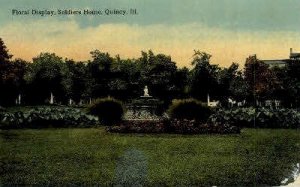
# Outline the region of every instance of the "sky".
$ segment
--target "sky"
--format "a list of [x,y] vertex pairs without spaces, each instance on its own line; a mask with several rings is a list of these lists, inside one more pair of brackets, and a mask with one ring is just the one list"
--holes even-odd
[[[42,52],[53,52],[60,56],[83,61],[90,59],[90,51],[97,49],[109,53],[113,56],[118,54],[123,58],[137,58],[141,56],[141,51],[152,50],[155,54],[162,53],[172,57],[179,67],[190,66],[194,50],[206,51],[212,55],[211,62],[227,68],[233,61],[244,65],[246,57],[255,53],[261,59],[283,59],[288,58],[291,47],[295,51],[300,51],[300,0],[168,0],[50,0],[0,0],[0,36],[4,41],[10,52],[16,58],[22,58],[29,61]],[[12,9],[19,10],[47,10],[82,10],[103,10],[103,15],[88,16],[80,15],[57,15],[51,16],[31,15],[12,15]],[[105,15],[105,9],[114,10],[121,10],[137,9],[138,15]]]

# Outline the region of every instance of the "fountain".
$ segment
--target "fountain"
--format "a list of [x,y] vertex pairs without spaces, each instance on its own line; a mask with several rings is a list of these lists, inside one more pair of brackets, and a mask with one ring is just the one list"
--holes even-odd
[[159,116],[157,114],[157,110],[162,103],[162,102],[150,95],[149,92],[148,86],[145,86],[143,90],[144,92],[144,94],[138,98],[131,100],[127,105],[128,110],[125,115],[125,119],[130,120],[158,120],[159,118]]

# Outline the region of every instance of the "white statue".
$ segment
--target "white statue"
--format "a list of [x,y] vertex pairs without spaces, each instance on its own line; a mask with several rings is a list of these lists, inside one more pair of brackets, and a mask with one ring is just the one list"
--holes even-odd
[[145,85],[144,92],[144,96],[147,96],[145,97],[149,96],[148,89],[147,85],[146,87]]
[[51,91],[50,98],[50,104],[54,104],[54,96]]
[[20,93],[18,96],[18,104],[21,105],[21,103],[22,97]]
[[16,105],[21,105],[21,94],[19,94],[16,100]]

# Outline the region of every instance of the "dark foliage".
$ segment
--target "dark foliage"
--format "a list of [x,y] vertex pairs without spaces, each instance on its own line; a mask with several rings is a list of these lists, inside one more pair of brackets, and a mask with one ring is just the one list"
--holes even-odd
[[189,120],[183,119],[185,120],[172,120],[169,127],[173,132],[183,134],[223,134],[240,133],[240,128],[230,125],[227,123],[222,124],[220,123],[209,123],[211,124],[204,123],[200,123],[194,120]]
[[[180,69],[168,54],[156,54],[150,50],[146,52],[142,51],[140,58],[132,59],[121,59],[119,55],[112,57],[109,53],[96,50],[91,52],[91,60],[80,62],[58,56],[54,53],[44,52],[33,58],[32,62],[27,62],[21,59],[11,59],[12,56],[1,38],[0,39],[0,106],[12,106],[16,103],[23,105],[38,105],[49,103],[51,92],[54,97],[54,103],[61,104],[76,104],[83,105],[95,99],[110,96],[125,101],[137,98],[143,94],[143,86],[148,85],[150,95],[163,101],[162,109],[166,109],[173,98],[185,98],[192,97],[206,102],[208,93],[213,100],[218,100],[222,106],[229,106],[228,97],[237,102],[245,102],[249,106],[254,106],[267,100],[279,100],[284,107],[298,108],[300,103],[300,76],[299,72],[300,66],[299,59],[285,59],[286,65],[282,67],[272,67],[260,60],[254,55],[246,59],[244,70],[238,69],[238,63],[233,63],[229,68],[223,68],[210,62],[212,55],[201,51],[195,50],[191,63],[191,69],[184,68]],[[19,97],[22,102],[17,102]]]
[[182,100],[173,100],[172,103],[169,108],[168,111],[169,114],[172,119],[183,119],[194,120],[202,122],[206,122],[211,113],[211,111],[209,107],[205,104],[197,100],[193,99],[184,99]]
[[225,134],[240,133],[240,128],[226,124],[214,123],[216,124],[207,124],[198,122],[194,120],[189,120],[185,119],[183,120],[179,120],[175,119],[170,121],[165,119],[166,120],[141,120],[123,121],[119,126],[107,127],[108,132],[129,133],[166,133],[189,134]]
[[210,95],[216,95],[218,86],[218,72],[221,68],[216,65],[214,65],[210,64],[210,58],[213,56],[209,54],[204,52],[195,50],[191,64],[191,65],[195,67],[191,70],[191,75],[190,92],[191,96],[198,99],[202,101],[205,101],[208,93],[210,93]]
[[7,112],[9,111],[0,112],[0,129],[23,128],[36,128],[59,127],[94,127],[99,125],[97,118],[90,116],[78,109],[62,107],[38,107],[28,111]]
[[165,128],[165,121],[151,120],[132,120],[128,121],[123,121],[117,126],[107,127],[107,129],[109,132],[128,133],[163,133],[166,131]]
[[228,123],[235,126],[244,127],[248,127],[271,128],[300,128],[300,112],[294,109],[272,109],[260,108],[256,109],[252,107],[247,108],[240,108],[225,110],[220,109],[214,114],[210,116],[209,121],[212,123]]
[[100,122],[104,124],[105,125],[113,125],[113,124],[118,122],[121,121],[122,118],[124,114],[124,109],[123,105],[120,101],[113,98],[108,97],[108,98],[97,99],[88,109],[88,112],[91,114],[99,117]]

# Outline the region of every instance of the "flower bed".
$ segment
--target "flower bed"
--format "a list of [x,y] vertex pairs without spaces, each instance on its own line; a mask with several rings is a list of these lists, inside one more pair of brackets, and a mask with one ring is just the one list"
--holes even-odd
[[132,120],[124,121],[117,126],[107,127],[107,131],[111,132],[124,133],[167,133],[190,134],[225,134],[240,133],[240,128],[226,124],[222,124],[218,123],[214,124],[206,124],[200,123],[194,120],[179,120],[175,119],[173,120]]

